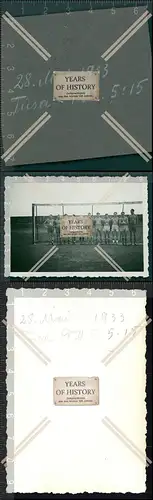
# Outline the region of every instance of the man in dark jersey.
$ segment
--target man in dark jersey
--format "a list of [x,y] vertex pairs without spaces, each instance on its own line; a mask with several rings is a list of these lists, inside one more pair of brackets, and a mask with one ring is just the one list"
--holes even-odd
[[137,218],[134,212],[134,209],[132,209],[131,208],[130,213],[128,220],[129,224],[130,240],[131,246],[134,242],[134,245],[136,245],[136,232]]

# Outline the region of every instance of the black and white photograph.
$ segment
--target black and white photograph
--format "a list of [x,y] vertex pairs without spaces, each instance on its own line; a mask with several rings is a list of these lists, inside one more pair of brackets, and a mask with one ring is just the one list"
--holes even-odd
[[127,279],[134,277],[148,277],[148,177],[135,177],[124,175],[125,176],[101,177],[30,177],[6,177],[5,184],[5,275],[8,276],[29,278],[33,276],[56,277],[62,276],[95,277],[123,277]]

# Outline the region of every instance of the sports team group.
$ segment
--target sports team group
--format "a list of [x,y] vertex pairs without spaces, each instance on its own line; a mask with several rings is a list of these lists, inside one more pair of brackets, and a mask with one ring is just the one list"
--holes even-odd
[[[53,244],[56,242],[59,243],[93,243],[110,244],[108,243],[127,245],[127,244],[136,245],[137,243],[137,217],[138,217],[135,213],[134,209],[131,209],[129,215],[127,215],[122,211],[120,215],[116,212],[111,216],[107,214],[104,216],[97,212],[97,214],[93,216],[88,212],[88,217],[92,218],[92,227],[93,225],[92,235],[88,236],[75,236],[73,232],[73,236],[61,237],[60,224],[61,219],[60,215],[54,216],[51,213],[44,222],[43,225],[48,234],[48,241]],[[67,217],[67,214],[64,215]],[[75,214],[72,215],[75,217]]]

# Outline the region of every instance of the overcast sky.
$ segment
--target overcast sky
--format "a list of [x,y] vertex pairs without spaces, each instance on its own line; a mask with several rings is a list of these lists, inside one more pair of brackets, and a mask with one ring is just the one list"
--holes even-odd
[[[11,203],[10,208],[10,216],[30,216],[32,213],[32,203],[51,203],[79,203],[79,207],[65,207],[65,213],[71,213],[78,214],[91,212],[91,204],[94,203],[108,202],[108,205],[100,206],[100,205],[94,208],[94,214],[98,211],[103,214],[107,212],[111,213],[115,211],[120,211],[121,207],[118,205],[112,207],[111,202],[131,202],[131,205],[123,207],[129,213],[132,206],[132,202],[143,201],[146,190],[146,183],[138,182],[128,182],[124,183],[118,182],[101,182],[91,183],[79,182],[71,183],[64,182],[53,183],[45,181],[46,182],[35,182],[34,177],[32,182],[16,182],[10,183],[10,188],[7,192]],[[54,211],[50,208],[38,207],[38,214],[61,213],[60,208],[55,208]],[[142,213],[142,205],[136,204],[134,208],[137,213]],[[89,203],[89,206],[82,208],[81,203]]]

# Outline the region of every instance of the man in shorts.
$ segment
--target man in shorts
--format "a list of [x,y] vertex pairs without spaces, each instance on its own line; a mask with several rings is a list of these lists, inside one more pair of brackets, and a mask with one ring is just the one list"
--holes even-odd
[[[66,237],[62,236],[61,238],[61,233],[60,234],[60,243],[63,244],[68,244],[69,242],[69,237]],[[69,216],[66,214],[65,213],[62,217],[63,224],[65,227],[66,221],[64,221],[64,217],[65,219]],[[59,230],[61,231],[61,229]]]
[[[73,234],[70,238],[70,242],[73,244],[76,244],[77,240],[76,236],[74,235]],[[73,215],[74,221],[76,217],[76,216],[74,213]]]
[[128,226],[128,218],[123,211],[122,211],[121,215],[119,219],[119,223],[120,233],[121,242],[123,245],[127,245]]
[[100,215],[101,214],[97,212],[95,219],[95,229],[96,243],[101,243],[102,241],[102,220]]
[[60,243],[60,215],[57,215],[55,221],[55,229],[56,239],[56,243]]
[[137,218],[134,212],[134,209],[132,209],[130,210],[129,221],[128,219],[129,225],[130,239],[130,243],[132,246],[132,244],[136,245],[136,230],[137,222]]
[[46,220],[45,219],[44,225],[47,230],[48,234],[48,242],[52,244],[54,244],[54,223],[53,216],[50,214]]
[[117,244],[119,240],[119,219],[117,213],[118,212],[114,212],[112,220],[112,225],[111,229],[112,237],[112,243],[113,243]]
[[[88,244],[91,244],[93,240],[93,236],[92,233],[90,237],[89,235],[86,239],[86,243]],[[88,213],[88,216],[91,220],[93,224],[93,220],[92,215],[91,213]]]
[[104,221],[103,232],[104,236],[104,240],[105,244],[108,244],[110,241],[110,219],[108,214],[105,214]]

